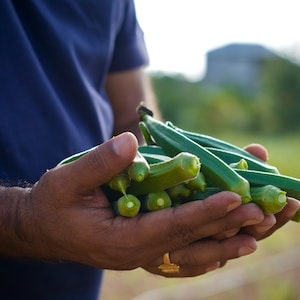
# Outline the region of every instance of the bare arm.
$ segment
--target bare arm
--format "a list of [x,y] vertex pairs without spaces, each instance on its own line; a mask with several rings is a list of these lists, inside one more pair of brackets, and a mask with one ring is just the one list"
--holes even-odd
[[[254,224],[261,222],[263,218],[261,211],[253,204],[247,208],[241,205],[240,196],[229,192],[225,192],[204,201],[196,201],[177,208],[166,209],[156,213],[150,213],[134,218],[115,217],[107,198],[99,187],[127,166],[135,155],[137,148],[137,141],[131,133],[125,133],[108,141],[74,162],[49,170],[41,178],[31,189],[9,188],[0,190],[1,216],[2,225],[0,231],[1,236],[0,253],[10,257],[59,260],[69,260],[101,268],[118,269],[130,269],[143,266],[151,272],[163,275],[157,267],[161,263],[162,255],[168,251],[172,251],[172,258],[182,266],[182,272],[173,276],[190,276],[202,274],[217,262],[234,258],[253,252],[256,246],[254,239],[246,234],[222,241],[211,241],[207,244],[205,238],[233,228],[239,228],[249,223]],[[248,248],[247,253],[239,249]],[[210,253],[209,257],[203,253]],[[202,246],[206,248],[199,251]]]
[[[69,260],[101,268],[124,270],[139,267],[143,267],[149,271],[161,275],[165,275],[157,268],[162,262],[162,255],[166,252],[170,252],[172,261],[181,266],[181,272],[169,276],[194,276],[202,274],[228,260],[251,253],[257,248],[255,238],[248,234],[232,234],[240,231],[241,228],[263,223],[271,228],[274,224],[267,224],[261,210],[254,204],[241,205],[241,200],[238,195],[228,192],[222,192],[203,201],[195,201],[176,208],[165,209],[158,212],[141,215],[135,218],[116,217],[107,198],[100,187],[130,164],[137,151],[137,141],[132,134],[125,133],[108,141],[74,162],[52,169],[45,173],[32,188],[0,188],[0,254],[15,257],[22,257],[38,259]],[[117,120],[115,127],[115,133],[125,130],[136,132],[138,119],[135,115],[135,107],[144,96],[143,87],[144,82],[138,74],[143,70],[133,70],[133,71],[110,75],[107,86]],[[135,83],[136,90],[126,93],[127,86]],[[148,104],[149,98],[143,100]],[[114,86],[120,88],[116,92]],[[220,237],[214,240],[210,237]]]
[[0,253],[1,255],[18,256],[24,256],[31,246],[30,244],[31,238],[29,229],[32,212],[29,208],[30,188],[12,187],[0,187],[0,232],[1,240]]
[[159,115],[156,100],[152,89],[150,77],[145,72],[143,67],[132,70],[114,73],[112,73],[107,77],[106,88],[107,93],[112,105],[115,119],[114,130],[115,135],[125,131],[132,131],[136,136],[141,144],[143,140],[138,127],[139,120],[135,110],[142,100],[155,114],[157,118]]

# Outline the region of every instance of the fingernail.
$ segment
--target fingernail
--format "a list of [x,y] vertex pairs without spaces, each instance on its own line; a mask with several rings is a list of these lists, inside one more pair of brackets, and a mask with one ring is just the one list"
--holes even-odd
[[274,226],[257,226],[256,231],[258,233],[262,233],[266,232]]
[[238,256],[243,256],[248,255],[254,252],[256,250],[248,246],[241,246],[243,247],[239,248],[238,254],[240,255]]
[[255,219],[249,219],[251,220],[247,220],[242,226],[244,227],[245,226],[254,225],[260,222],[261,222],[261,220]]
[[206,268],[206,272],[210,272],[219,268],[220,266],[220,262],[219,261],[215,263]]
[[234,229],[227,231],[224,233],[224,237],[227,238],[231,237],[235,235],[239,232],[240,229],[238,228],[239,229]]
[[227,207],[227,212],[231,211],[236,208],[240,206],[241,204],[241,199],[240,201],[236,201],[232,203],[230,203]]
[[[126,153],[131,152],[134,146],[138,147],[136,146],[138,145],[134,145],[134,140],[129,137],[128,133],[123,133],[113,138],[113,146],[115,153],[121,156],[124,156],[124,152],[126,156]],[[137,140],[135,143],[137,144]]]

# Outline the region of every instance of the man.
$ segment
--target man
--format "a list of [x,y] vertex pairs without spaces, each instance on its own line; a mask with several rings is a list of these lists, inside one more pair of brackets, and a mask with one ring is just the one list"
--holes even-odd
[[[290,219],[298,208],[298,203],[290,198],[289,205],[275,220],[275,216],[264,216],[259,208],[252,204],[241,206],[241,198],[234,193],[224,192],[201,202],[196,201],[176,209],[169,209],[130,219],[115,217],[101,186],[113,176],[128,166],[134,157],[138,146],[137,138],[142,141],[138,128],[138,119],[134,109],[142,99],[151,109],[156,109],[153,99],[149,94],[149,82],[144,73],[143,67],[148,61],[142,34],[136,20],[133,0],[54,0],[18,1],[6,0],[0,2],[0,92],[1,117],[0,122],[0,175],[3,183],[0,189],[0,234],[1,238],[0,285],[1,299],[97,299],[102,275],[101,269],[125,270],[142,267],[153,273],[165,276],[196,276],[223,265],[227,260],[251,253],[256,249],[256,239],[270,234]],[[54,167],[64,157],[97,145],[95,150],[75,162],[59,167]],[[181,268],[178,273],[165,274],[158,268],[162,263],[164,253],[169,253],[169,259]],[[259,151],[259,155],[266,155],[265,151],[257,145],[252,152]],[[241,227],[244,232],[239,234]]]

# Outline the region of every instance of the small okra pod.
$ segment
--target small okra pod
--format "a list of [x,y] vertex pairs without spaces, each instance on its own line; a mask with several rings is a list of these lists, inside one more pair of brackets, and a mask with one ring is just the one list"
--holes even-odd
[[246,170],[248,169],[248,164],[246,160],[242,158],[243,159],[238,160],[240,161],[234,162],[229,164],[229,166],[235,169],[239,169]]
[[207,185],[205,178],[205,177],[201,171],[200,171],[197,176],[196,178],[190,180],[185,184],[187,188],[188,188],[193,191],[197,190],[200,191],[204,191]]
[[117,200],[117,201],[113,203],[113,207],[116,214],[121,216],[128,217],[132,217],[136,216],[139,212],[141,207],[141,203],[139,199],[135,196],[131,194],[126,194],[122,196]]
[[230,167],[223,161],[204,147],[198,144],[175,129],[157,120],[150,115],[152,114],[147,112],[142,106],[138,111],[140,116],[140,120],[144,122],[157,145],[159,145],[168,156],[173,156],[181,152],[188,152],[195,155],[201,159],[201,171],[205,176],[206,180],[212,185],[217,186],[225,190],[229,190],[238,193],[242,198],[243,203],[251,202],[250,187],[249,182]]
[[270,184],[276,186],[281,189],[285,191],[289,197],[293,197],[300,200],[300,179],[280,174],[251,170],[238,170],[237,168],[236,172],[238,173],[247,180],[248,180],[251,186],[261,186]]
[[144,195],[150,193],[163,191],[167,189],[180,183],[182,183],[194,178],[198,175],[200,168],[200,162],[198,157],[192,154],[186,152],[182,152],[177,155],[171,158],[170,160],[150,165],[150,172],[148,176],[144,181],[140,182],[136,182],[132,181],[130,186],[128,188],[128,192],[137,195]]
[[143,208],[148,211],[154,211],[159,210],[165,208],[171,207],[172,203],[172,202],[167,192],[165,191],[161,191],[163,192],[151,193],[147,194],[144,199],[143,202]]
[[267,186],[255,187],[251,187],[250,191],[251,193],[252,198],[252,202],[256,203],[262,210],[265,214],[274,214],[279,212],[284,208],[287,203],[287,201],[286,192],[272,185],[265,185]]
[[116,175],[108,182],[108,186],[113,190],[117,191],[123,194],[124,196],[126,193],[126,191],[130,184],[130,180],[129,176],[125,173],[124,174],[123,172]]
[[134,159],[128,168],[127,173],[128,171],[129,178],[133,180],[138,182],[142,182],[149,174],[150,171],[150,167],[147,161],[142,154],[141,154],[138,150]]
[[167,192],[172,200],[178,200],[184,198],[186,198],[190,196],[192,192],[184,183],[182,183],[167,189]]

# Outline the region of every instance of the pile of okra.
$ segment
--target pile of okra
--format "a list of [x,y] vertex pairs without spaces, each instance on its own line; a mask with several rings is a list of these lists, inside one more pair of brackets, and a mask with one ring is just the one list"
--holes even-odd
[[[265,214],[275,214],[281,211],[287,203],[287,197],[293,197],[300,200],[300,179],[280,174],[277,168],[263,161],[241,148],[230,143],[205,134],[192,132],[176,127],[169,121],[163,122],[155,118],[150,110],[141,105],[137,109],[140,119],[140,128],[147,145],[140,146],[135,158],[127,169],[113,177],[104,187],[109,199],[116,214],[126,217],[133,217],[139,214],[181,205],[186,202],[205,199],[210,196],[221,191],[231,191],[240,195],[243,203],[255,202]],[[90,150],[65,158],[60,164],[69,162],[83,155]],[[300,222],[300,209],[292,220]]]

